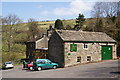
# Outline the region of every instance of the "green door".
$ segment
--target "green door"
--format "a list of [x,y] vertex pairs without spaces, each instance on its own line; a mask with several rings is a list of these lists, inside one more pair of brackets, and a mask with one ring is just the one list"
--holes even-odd
[[102,46],[102,60],[107,60],[112,59],[112,46]]

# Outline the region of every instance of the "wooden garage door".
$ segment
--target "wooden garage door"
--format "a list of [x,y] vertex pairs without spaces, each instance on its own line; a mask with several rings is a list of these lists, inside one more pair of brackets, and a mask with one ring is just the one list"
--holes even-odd
[[102,46],[102,60],[107,60],[112,59],[112,46]]

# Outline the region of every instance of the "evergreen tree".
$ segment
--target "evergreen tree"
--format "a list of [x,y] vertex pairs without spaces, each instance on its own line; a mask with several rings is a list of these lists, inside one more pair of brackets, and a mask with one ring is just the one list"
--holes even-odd
[[59,19],[58,18],[55,22],[55,28],[58,29],[63,29],[63,22]]
[[84,15],[83,14],[79,14],[78,18],[76,18],[76,24],[74,28],[75,29],[81,29],[85,21]]

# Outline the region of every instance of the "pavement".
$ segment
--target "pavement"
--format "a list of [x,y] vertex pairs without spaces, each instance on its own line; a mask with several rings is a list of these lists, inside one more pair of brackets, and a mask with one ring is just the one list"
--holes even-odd
[[14,69],[1,70],[2,74],[2,78],[116,78],[120,77],[120,68],[119,64],[120,60],[108,60],[106,61],[99,62],[97,63],[93,63],[78,65],[70,67],[65,68],[51,69],[44,70],[40,71],[31,71],[26,69],[22,69],[22,65],[17,66],[16,65]]

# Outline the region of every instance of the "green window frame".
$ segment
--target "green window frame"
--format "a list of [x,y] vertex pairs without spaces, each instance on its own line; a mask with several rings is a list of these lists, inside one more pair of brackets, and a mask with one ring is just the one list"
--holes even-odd
[[77,44],[70,44],[70,51],[73,52],[77,52]]

